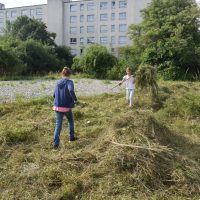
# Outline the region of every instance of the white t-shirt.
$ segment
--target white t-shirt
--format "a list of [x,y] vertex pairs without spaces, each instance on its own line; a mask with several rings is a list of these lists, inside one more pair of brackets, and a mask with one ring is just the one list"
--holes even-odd
[[126,89],[135,89],[134,81],[134,77],[132,76],[125,75],[123,78],[123,79],[126,83]]

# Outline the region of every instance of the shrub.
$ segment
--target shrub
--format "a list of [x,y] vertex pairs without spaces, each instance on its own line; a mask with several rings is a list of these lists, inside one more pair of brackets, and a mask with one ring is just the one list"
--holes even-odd
[[24,66],[21,61],[17,56],[17,55],[16,51],[8,46],[0,46],[0,75],[16,74],[20,74],[22,71],[24,67]]
[[57,58],[59,61],[61,66],[66,66],[71,67],[71,66],[73,62],[73,57],[70,50],[71,50],[70,47],[64,46],[56,46],[55,49],[55,53],[57,57]]
[[89,75],[93,75],[97,78],[106,78],[106,77],[108,70],[112,69],[112,68],[117,62],[117,58],[110,53],[106,47],[96,44],[89,46],[86,50],[83,56],[81,56],[79,60],[77,57],[75,61],[76,63],[72,67],[78,70],[79,65],[80,66],[80,70],[84,72],[84,73],[88,73]]
[[38,73],[40,74],[45,72],[54,71],[54,72],[58,70],[59,68],[59,62],[56,56],[52,51],[52,48],[48,46],[44,45],[39,42],[38,42],[31,39],[24,42],[20,42],[16,49],[18,53],[19,58],[21,59],[26,66],[25,71],[24,69],[24,74],[34,74]]

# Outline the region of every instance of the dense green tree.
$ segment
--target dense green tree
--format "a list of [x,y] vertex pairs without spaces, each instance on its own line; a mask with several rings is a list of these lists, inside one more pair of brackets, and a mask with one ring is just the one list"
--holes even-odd
[[57,34],[48,32],[45,23],[42,22],[36,19],[30,18],[29,18],[26,16],[20,16],[22,17],[18,17],[14,22],[7,21],[6,24],[4,31],[5,36],[9,37],[13,37],[21,39],[23,41],[27,40],[28,39],[33,39],[42,42],[43,44],[54,45],[56,44],[54,42],[56,35]]
[[61,69],[64,65],[71,66],[73,58],[69,47],[63,46],[59,46],[54,43],[55,37],[55,33],[48,33],[46,26],[43,22],[23,16],[18,18],[13,22],[7,21],[4,31],[5,34],[4,37],[0,37],[0,46],[6,46],[9,51],[6,51],[5,48],[1,50],[1,59],[0,57],[1,65],[1,73],[5,73],[5,69],[11,72],[14,70],[9,70],[18,65],[19,70],[22,63],[23,67],[23,71],[17,70],[25,75],[26,74],[34,74],[36,73],[41,74],[46,73],[52,71],[57,71]]
[[142,63],[146,63],[157,67],[159,74],[166,79],[195,79],[195,77],[200,76],[200,25],[199,20],[200,16],[200,12],[196,3],[191,0],[152,0],[152,2],[146,9],[142,11],[143,22],[137,25],[131,25],[129,29],[129,37],[133,40],[134,44],[132,48],[134,58]]
[[1,42],[0,44],[0,75],[16,74],[20,74],[24,68],[24,66],[20,59],[17,56],[17,54],[15,50],[4,44],[3,46]]
[[66,46],[56,46],[55,48],[55,52],[58,59],[59,59],[60,65],[65,66],[69,66],[70,68],[73,62],[73,55],[71,53],[71,48]]
[[76,67],[74,64],[74,68],[75,68],[79,67],[81,70],[83,72],[98,78],[106,78],[108,70],[110,70],[117,62],[117,58],[111,54],[105,46],[102,46],[98,44],[94,44],[92,45],[91,45],[87,48],[82,56],[78,59],[76,59]]
[[57,71],[61,67],[59,61],[56,56],[51,47],[43,44],[37,41],[31,39],[24,42],[20,42],[15,48],[17,52],[17,55],[22,61],[26,67],[24,71],[24,74],[36,74],[36,73],[40,74],[52,71]]

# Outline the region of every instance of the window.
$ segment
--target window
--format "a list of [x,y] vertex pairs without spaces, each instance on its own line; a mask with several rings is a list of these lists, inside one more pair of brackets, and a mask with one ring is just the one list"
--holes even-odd
[[0,23],[3,24],[4,22],[4,13],[2,12],[0,12]]
[[74,4],[70,5],[70,12],[76,12],[77,10],[77,4]]
[[94,26],[88,26],[87,29],[87,33],[94,33]]
[[126,12],[122,12],[120,13],[119,14],[119,19],[121,20],[125,20],[126,18]]
[[7,10],[6,15],[6,17],[9,18],[10,16],[10,14]]
[[94,37],[88,37],[87,40],[87,44],[94,44],[95,43],[94,40],[95,40]]
[[42,8],[37,8],[36,11],[36,15],[42,15],[43,13],[42,12]]
[[116,42],[115,36],[112,36],[111,39],[111,44],[115,44]]
[[115,13],[111,13],[111,20],[115,20]]
[[112,1],[111,6],[112,9],[115,9],[116,2],[114,1]]
[[77,32],[77,27],[70,27],[70,34],[76,34]]
[[84,38],[82,36],[80,39],[80,44],[82,44],[83,46],[84,42]]
[[30,11],[30,16],[34,16],[34,10],[32,8]]
[[80,4],[80,11],[83,11],[84,9],[84,4]]
[[119,4],[119,8],[127,8],[127,1],[120,1]]
[[75,49],[71,49],[71,54],[73,55],[77,55],[77,50]]
[[82,55],[84,51],[85,50],[81,48],[80,51],[81,56]]
[[111,52],[114,53],[115,53],[115,48],[111,48]]
[[80,22],[84,22],[84,15],[80,15]]
[[106,25],[101,25],[100,28],[100,32],[103,33],[108,32],[108,26]]
[[15,18],[16,16],[17,18],[17,11],[11,11],[11,17]]
[[80,29],[80,33],[84,33],[84,26],[81,26]]
[[100,16],[100,20],[103,21],[107,21],[108,19],[108,14],[101,14]]
[[106,37],[100,37],[100,43],[103,44],[107,44],[108,42],[108,38]]
[[111,25],[111,32],[115,32],[115,25]]
[[100,2],[100,9],[103,10],[108,8],[108,2]]
[[76,23],[77,21],[77,16],[71,16],[70,19],[70,23]]
[[127,32],[127,25],[125,24],[120,24],[119,27],[119,31],[122,32]]
[[22,10],[21,13],[22,16],[27,16],[28,14],[28,10]]
[[119,44],[126,44],[127,42],[127,37],[125,36],[120,36],[119,39]]
[[77,44],[77,38],[70,38],[70,44]]
[[88,11],[93,10],[94,10],[94,3],[88,3],[87,5],[87,9]]
[[93,22],[94,20],[94,15],[88,15],[87,18],[88,23],[89,22]]

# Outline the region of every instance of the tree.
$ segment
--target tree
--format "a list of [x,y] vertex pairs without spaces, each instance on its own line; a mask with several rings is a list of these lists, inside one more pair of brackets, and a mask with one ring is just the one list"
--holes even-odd
[[39,73],[41,74],[47,72],[60,70],[58,69],[62,66],[60,66],[59,61],[56,56],[54,52],[52,52],[52,48],[46,45],[41,44],[40,42],[29,39],[31,40],[26,40],[28,41],[18,43],[15,48],[17,53],[17,55],[22,61],[26,67],[23,73],[26,74],[34,74]]
[[16,74],[20,74],[22,71],[24,67],[20,59],[18,59],[15,50],[5,45],[3,47],[1,43],[0,45],[0,75]]
[[200,76],[200,25],[199,21],[200,13],[197,4],[190,0],[152,0],[152,3],[147,8],[142,11],[143,21],[141,24],[135,25],[131,25],[129,29],[129,37],[133,40],[134,44],[132,48],[140,53],[135,57],[142,63],[146,63],[157,67],[158,73],[165,79],[193,79],[197,76]]
[[70,68],[73,62],[73,55],[71,53],[71,48],[66,46],[56,46],[55,49],[55,53],[60,62],[60,65],[65,66],[69,66]]
[[18,17],[14,22],[7,21],[6,24],[4,31],[4,34],[8,37],[13,37],[18,38],[23,41],[27,40],[28,39],[33,39],[42,42],[43,44],[54,45],[56,44],[54,42],[56,35],[57,34],[48,32],[45,23],[42,22],[38,20],[31,18],[26,17],[28,16],[20,16],[22,17]]
[[98,78],[106,78],[107,73],[117,62],[117,58],[111,54],[105,46],[102,46],[98,44],[92,44],[94,45],[90,45],[86,50],[84,54],[79,60],[80,63],[78,64],[82,70],[84,72],[94,76]]

